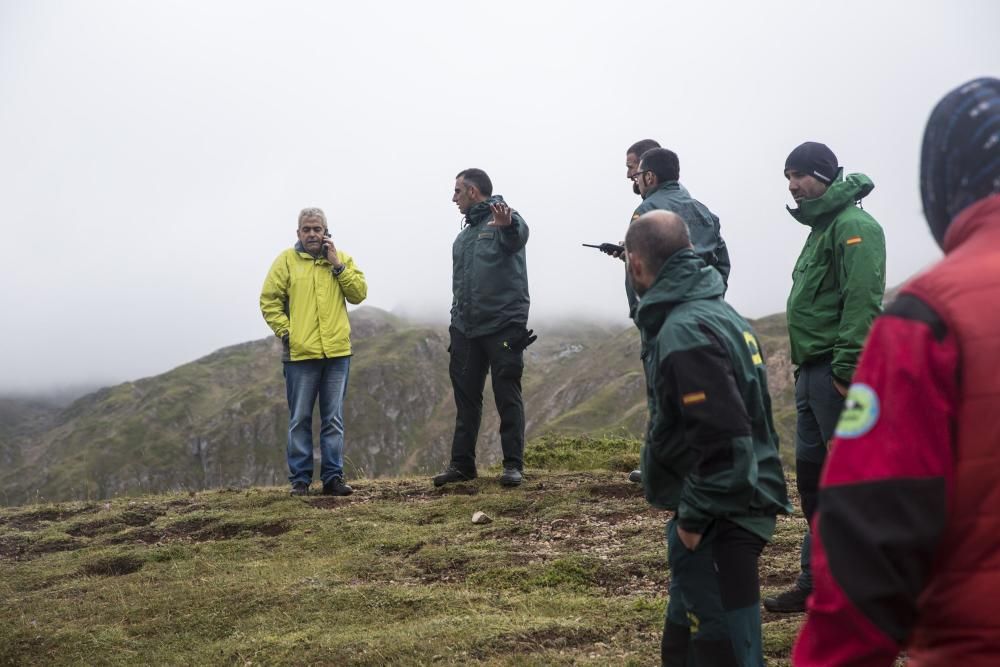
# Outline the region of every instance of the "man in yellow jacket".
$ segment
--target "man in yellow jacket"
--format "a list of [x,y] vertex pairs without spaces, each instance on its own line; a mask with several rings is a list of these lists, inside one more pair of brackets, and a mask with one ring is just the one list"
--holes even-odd
[[299,215],[296,245],[282,252],[273,263],[262,288],[260,304],[264,319],[284,345],[283,368],[290,415],[287,452],[292,495],[307,495],[313,472],[312,414],[315,403],[319,399],[321,426],[320,439],[323,495],[349,495],[354,490],[344,482],[342,457],[344,440],[343,407],[351,359],[350,325],[345,302],[360,304],[368,294],[365,277],[348,254],[338,251],[328,231],[325,213],[320,208],[305,208]]

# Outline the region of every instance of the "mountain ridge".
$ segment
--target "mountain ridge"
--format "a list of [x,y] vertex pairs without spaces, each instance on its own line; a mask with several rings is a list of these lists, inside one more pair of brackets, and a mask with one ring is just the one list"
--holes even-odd
[[[282,484],[286,477],[284,453],[287,419],[279,340],[272,337],[227,346],[162,374],[99,389],[62,408],[35,404],[32,410],[0,402],[0,484],[5,505],[34,500],[92,500],[123,494]],[[351,311],[354,355],[345,408],[345,470],[348,478],[433,473],[447,464],[455,411],[448,372],[447,327],[414,323],[369,306]],[[524,389],[528,440],[550,433],[641,436],[645,426],[645,388],[639,356],[639,339],[634,327],[575,321],[561,328],[558,324],[534,326],[540,339],[526,350]],[[795,421],[784,317],[779,314],[752,322],[766,354],[778,432],[787,444]],[[498,421],[488,381],[478,451],[481,466],[499,459]]]

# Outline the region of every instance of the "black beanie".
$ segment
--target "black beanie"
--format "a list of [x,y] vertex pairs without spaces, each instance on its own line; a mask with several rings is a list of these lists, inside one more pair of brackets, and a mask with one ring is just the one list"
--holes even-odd
[[828,186],[836,177],[839,168],[837,159],[834,153],[824,144],[816,142],[804,142],[791,152],[786,160],[784,171],[786,172],[791,169],[816,178]]
[[932,233],[938,244],[943,247],[943,240],[950,223],[964,208],[992,194],[1000,193],[1000,78],[979,78],[964,84],[948,93],[936,106],[932,112],[925,131],[921,155],[920,182],[924,213]]

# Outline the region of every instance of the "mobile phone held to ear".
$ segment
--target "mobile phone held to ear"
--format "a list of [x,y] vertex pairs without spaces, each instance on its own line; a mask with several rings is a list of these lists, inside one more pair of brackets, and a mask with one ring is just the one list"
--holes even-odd
[[589,247],[598,249],[602,252],[611,255],[615,253],[621,253],[625,250],[624,246],[618,244],[610,243],[593,244],[583,243],[583,247]]
[[328,230],[323,233],[324,239],[321,245],[322,251],[324,255],[328,252],[328,244],[325,239],[330,239],[331,235]]

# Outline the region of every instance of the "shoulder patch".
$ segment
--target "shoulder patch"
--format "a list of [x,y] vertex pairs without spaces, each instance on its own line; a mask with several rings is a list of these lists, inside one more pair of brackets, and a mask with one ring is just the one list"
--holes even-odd
[[947,333],[947,326],[941,317],[925,301],[912,294],[904,293],[897,296],[884,310],[883,316],[892,316],[925,323],[930,327],[937,341],[941,341]]
[[862,238],[860,236],[857,236],[849,238],[845,241],[845,244],[849,246],[852,245],[858,244],[862,242]]
[[861,383],[855,383],[850,387],[844,403],[844,407],[835,431],[835,435],[842,438],[858,438],[868,433],[874,427],[878,420],[880,412],[880,403],[876,392],[868,385]]
[[684,406],[705,402],[707,399],[706,393],[702,391],[703,392],[695,392],[686,394],[682,396],[682,402]]

